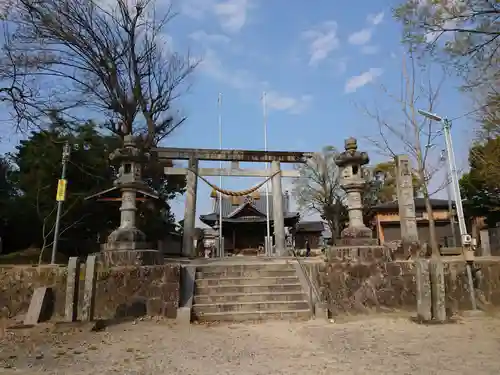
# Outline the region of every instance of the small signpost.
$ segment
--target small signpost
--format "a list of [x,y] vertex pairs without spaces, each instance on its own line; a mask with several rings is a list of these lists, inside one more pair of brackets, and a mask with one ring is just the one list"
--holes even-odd
[[59,179],[58,184],[56,196],[56,201],[60,202],[64,202],[65,201],[67,186],[67,180],[65,179]]

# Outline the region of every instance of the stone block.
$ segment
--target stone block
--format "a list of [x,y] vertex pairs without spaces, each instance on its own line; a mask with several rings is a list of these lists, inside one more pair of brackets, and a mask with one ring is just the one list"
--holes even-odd
[[77,317],[78,309],[78,293],[79,289],[80,267],[80,263],[78,257],[71,257],[68,262],[67,275],[67,279],[65,301],[65,321],[70,322],[76,321]]
[[317,302],[315,305],[314,311],[314,315],[316,319],[319,319],[328,320],[328,309],[327,305],[323,303]]
[[45,287],[37,287],[34,291],[24,322],[25,325],[33,325],[44,321],[49,320],[53,313],[54,305],[54,298],[53,293],[51,288]]
[[94,317],[94,309],[96,290],[96,256],[90,255],[87,259],[85,267],[85,279],[83,301],[82,311],[82,315],[81,319],[84,321],[92,321]]
[[446,321],[446,307],[445,284],[444,266],[442,260],[438,258],[431,258],[429,265],[429,270],[431,282],[432,308],[432,318],[437,321],[442,322]]
[[191,322],[191,307],[180,307],[177,309],[176,316],[176,321],[182,324],[190,324]]
[[420,259],[415,262],[416,297],[417,301],[417,316],[418,320],[423,321],[430,321],[432,318],[432,310],[431,283],[429,269],[429,261],[424,259]]
[[163,312],[163,316],[170,319],[177,319],[178,303],[174,302],[166,302],[164,303]]
[[164,310],[164,303],[162,299],[160,298],[150,298],[147,302],[147,315],[150,316],[163,316]]

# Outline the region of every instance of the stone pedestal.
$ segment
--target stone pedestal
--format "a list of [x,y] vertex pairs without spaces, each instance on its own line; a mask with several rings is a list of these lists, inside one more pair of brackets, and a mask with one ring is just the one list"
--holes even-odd
[[355,246],[347,245],[345,246],[338,246],[330,247],[325,250],[325,255],[329,261],[354,262],[379,262],[381,261],[386,262],[391,260],[391,254],[389,249],[383,246],[361,246],[363,245]]
[[162,253],[157,250],[151,249],[135,249],[133,250],[118,250],[102,251],[97,254],[96,253],[99,264],[105,267],[128,266],[159,265],[164,264],[164,258]]

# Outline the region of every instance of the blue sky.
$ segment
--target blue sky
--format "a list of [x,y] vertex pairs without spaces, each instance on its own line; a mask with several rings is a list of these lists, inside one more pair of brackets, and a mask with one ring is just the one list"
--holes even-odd
[[[262,104],[260,99],[263,91],[267,92],[268,126],[268,149],[318,151],[324,146],[331,145],[342,148],[344,139],[350,136],[358,137],[360,148],[370,152],[374,162],[381,160],[364,137],[377,135],[377,123],[363,112],[362,107],[379,108],[384,115],[392,119],[400,115],[398,102],[383,92],[381,85],[397,95],[401,87],[401,68],[404,49],[400,44],[401,28],[392,18],[391,11],[394,1],[373,0],[354,3],[346,0],[264,0],[176,0],[173,7],[180,13],[165,30],[174,50],[181,53],[189,52],[195,58],[202,58],[201,63],[189,80],[190,88],[177,103],[177,107],[188,117],[187,123],[172,136],[163,142],[163,146],[210,148],[219,148],[217,96],[221,92],[223,100],[221,109],[223,148],[263,149],[264,145]],[[459,117],[472,109],[472,103],[456,89],[460,82],[455,77],[448,77],[442,89],[437,112],[452,118]],[[459,166],[466,166],[467,145],[471,136],[471,125],[463,118],[456,121],[453,132]],[[203,181],[199,181],[197,215],[211,212],[210,190]],[[223,187],[240,190],[258,184],[259,179],[236,178],[224,178]],[[182,219],[184,199],[180,198],[172,204],[177,218]],[[9,142],[3,142],[0,152],[8,151],[17,138],[4,134]],[[285,188],[291,188],[292,181],[285,181]]]

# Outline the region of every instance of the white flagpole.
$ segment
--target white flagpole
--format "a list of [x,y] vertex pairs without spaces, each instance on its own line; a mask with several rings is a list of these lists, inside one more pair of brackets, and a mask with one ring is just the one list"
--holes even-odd
[[[266,247],[266,255],[271,256],[270,230],[269,203],[269,181],[266,181],[265,185],[266,203],[266,224],[267,228]],[[267,145],[267,113],[266,92],[263,92],[262,97],[263,116],[264,138],[264,151],[268,152],[267,151],[268,146]],[[266,173],[268,170],[269,165],[266,161],[265,166]]]
[[[219,198],[219,256],[222,257],[224,256],[224,251],[223,247],[224,247],[222,230],[223,226],[223,198],[222,193],[218,192]],[[222,98],[222,93],[219,93],[218,98],[218,120],[219,142],[219,149],[222,150],[222,118],[221,114]],[[223,175],[219,175],[219,187],[222,188]],[[220,169],[222,169],[222,160],[219,164]]]

